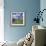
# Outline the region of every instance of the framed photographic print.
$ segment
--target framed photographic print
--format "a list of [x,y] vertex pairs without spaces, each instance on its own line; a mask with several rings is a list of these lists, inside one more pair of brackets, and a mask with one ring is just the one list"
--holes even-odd
[[12,25],[18,26],[25,25],[25,16],[24,12],[11,12],[11,25]]

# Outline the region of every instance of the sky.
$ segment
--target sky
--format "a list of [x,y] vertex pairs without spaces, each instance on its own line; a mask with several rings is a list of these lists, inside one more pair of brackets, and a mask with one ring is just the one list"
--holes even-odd
[[19,19],[17,18],[23,19],[23,14],[19,13],[15,13],[17,14],[13,14],[12,17],[12,18],[17,19]]

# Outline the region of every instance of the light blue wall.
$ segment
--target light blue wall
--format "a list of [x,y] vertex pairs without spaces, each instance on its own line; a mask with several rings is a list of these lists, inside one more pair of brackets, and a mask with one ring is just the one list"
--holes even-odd
[[[32,30],[32,26],[34,22],[33,21],[34,17],[36,17],[36,14],[35,14],[38,10],[39,12],[40,6],[40,0],[4,0],[4,32],[5,38],[4,36],[5,40],[10,41],[17,41],[21,38],[25,36],[28,32]],[[25,17],[26,21],[26,25],[24,26],[19,26],[21,27],[17,26],[19,27],[14,26],[16,27],[10,26],[10,13],[13,11],[24,11],[25,13],[26,19]]]
[[[40,25],[45,26],[46,28],[46,11],[44,11],[42,17],[43,17],[43,21],[44,22],[40,21]],[[40,3],[40,10],[43,11],[41,10],[46,9],[46,0],[41,0]]]

